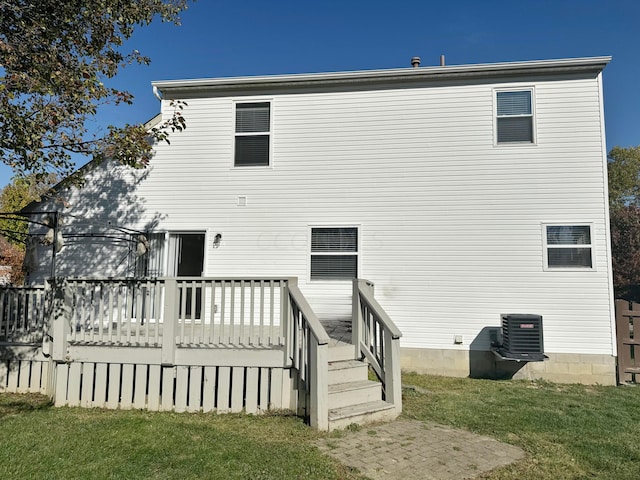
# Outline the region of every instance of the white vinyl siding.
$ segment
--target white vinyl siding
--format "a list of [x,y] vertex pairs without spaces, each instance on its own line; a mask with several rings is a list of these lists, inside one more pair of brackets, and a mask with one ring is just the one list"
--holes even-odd
[[249,166],[269,166],[270,162],[270,102],[253,102],[251,103],[237,103],[235,106],[235,135],[234,166],[238,167]]
[[[224,243],[213,249],[213,237],[206,240],[205,275],[217,277],[298,277],[301,289],[320,318],[351,318],[351,282],[310,281],[310,226],[358,226],[358,277],[374,281],[376,298],[403,332],[402,348],[468,349],[471,342],[483,348],[485,326],[500,326],[500,313],[523,313],[543,315],[546,353],[612,354],[612,332],[610,318],[605,166],[598,82],[595,75],[578,73],[559,77],[509,77],[509,85],[490,79],[422,87],[358,90],[353,85],[320,91],[288,92],[271,96],[271,163],[277,158],[277,168],[231,168],[235,136],[235,105],[245,101],[240,95],[185,98],[188,129],[171,137],[171,145],[158,144],[149,170],[137,171],[116,166],[87,179],[86,186],[67,200],[81,219],[101,214],[103,220],[145,231],[151,226],[166,231],[206,230],[223,234]],[[545,271],[541,224],[566,224],[567,220],[590,223],[594,270]],[[520,91],[535,88],[535,148],[522,148],[520,144],[495,146],[495,91],[508,90]],[[75,274],[99,258],[106,267],[118,265],[123,255],[111,249],[65,249],[57,257],[58,272]],[[254,91],[247,91],[246,102],[263,102]],[[453,345],[454,334],[464,337],[461,345]],[[163,102],[166,117],[173,114],[168,102]],[[238,196],[246,196],[246,206],[238,207]],[[71,230],[70,218],[62,232]],[[135,174],[137,181],[124,181]]]
[[518,90],[496,91],[496,140],[498,144],[509,143],[534,143],[534,119],[532,95],[532,90]]
[[311,280],[349,280],[358,277],[358,229],[354,227],[311,227],[311,243],[310,264]]
[[587,224],[576,225],[568,224],[560,225],[544,225],[545,259],[546,260],[545,267],[548,269],[593,269],[593,264],[591,225]]

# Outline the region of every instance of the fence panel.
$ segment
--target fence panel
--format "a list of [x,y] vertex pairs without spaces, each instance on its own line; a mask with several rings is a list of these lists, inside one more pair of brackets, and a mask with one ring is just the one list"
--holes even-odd
[[616,319],[618,362],[618,383],[636,383],[640,375],[640,304],[623,300],[616,300]]

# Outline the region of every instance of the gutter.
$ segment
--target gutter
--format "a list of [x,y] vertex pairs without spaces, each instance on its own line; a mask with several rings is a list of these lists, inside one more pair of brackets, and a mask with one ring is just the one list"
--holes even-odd
[[445,79],[484,78],[500,75],[588,72],[599,73],[611,60],[611,56],[596,57],[483,64],[441,66],[376,70],[278,75],[176,80],[164,80],[151,82],[155,93],[158,97],[158,92],[181,91],[199,92],[204,91],[221,91],[242,88],[269,88],[303,86],[323,86],[370,83],[380,83],[416,81],[429,81]]

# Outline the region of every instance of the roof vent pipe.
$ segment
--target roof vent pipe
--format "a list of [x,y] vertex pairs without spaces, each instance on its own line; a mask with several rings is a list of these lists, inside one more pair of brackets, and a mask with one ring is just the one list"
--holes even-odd
[[420,57],[419,57],[416,56],[411,58],[411,64],[413,68],[418,68],[420,65],[421,61]]
[[445,55],[440,55],[440,66],[445,66]]

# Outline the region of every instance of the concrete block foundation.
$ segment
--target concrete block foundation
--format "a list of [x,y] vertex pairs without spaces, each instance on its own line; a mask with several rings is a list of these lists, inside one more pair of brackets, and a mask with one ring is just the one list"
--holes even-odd
[[549,359],[542,362],[529,362],[499,361],[490,351],[466,350],[431,349],[401,348],[401,368],[406,371],[446,376],[499,379],[542,379],[559,383],[570,383],[612,385],[616,385],[616,357],[609,355],[600,355],[557,353],[547,353]]

